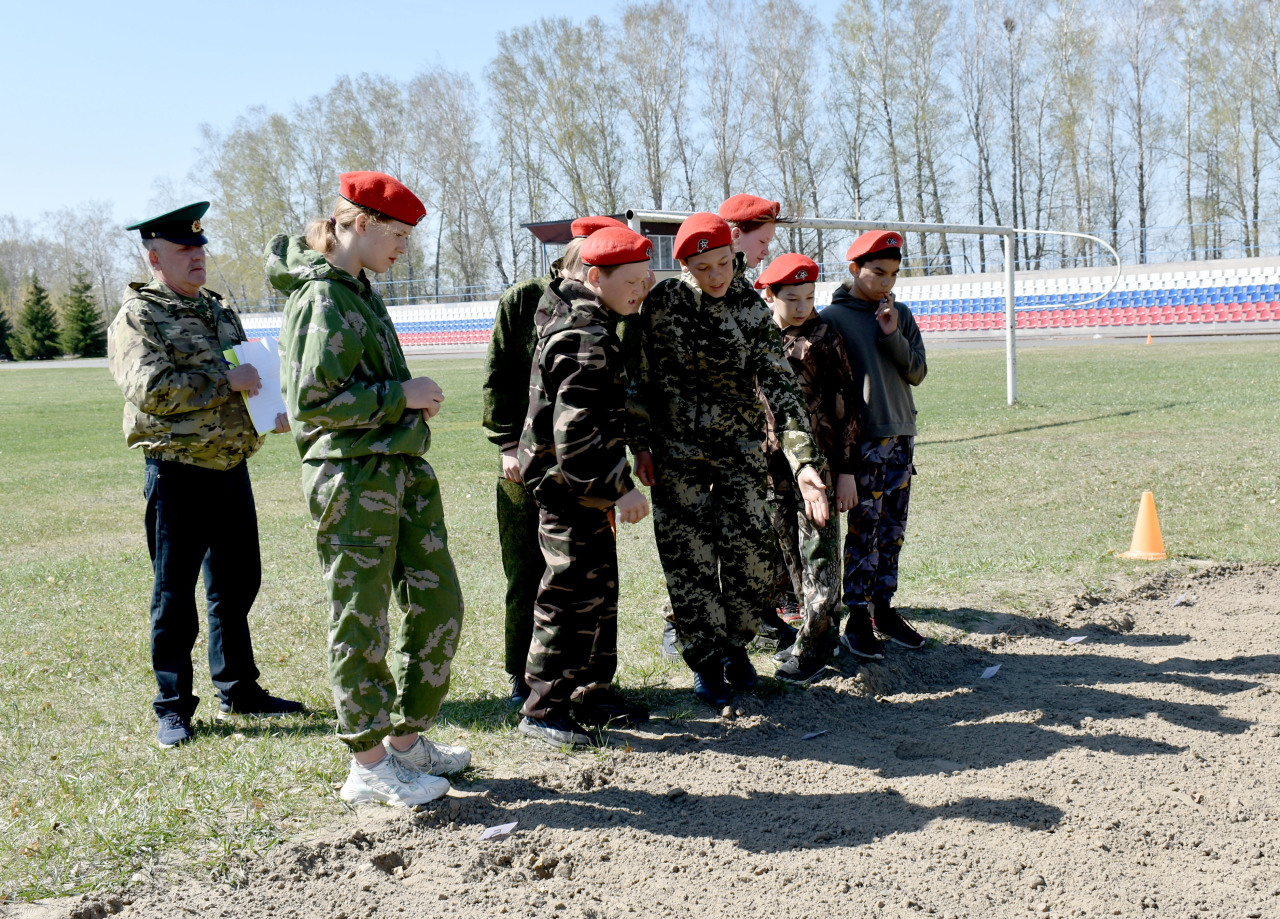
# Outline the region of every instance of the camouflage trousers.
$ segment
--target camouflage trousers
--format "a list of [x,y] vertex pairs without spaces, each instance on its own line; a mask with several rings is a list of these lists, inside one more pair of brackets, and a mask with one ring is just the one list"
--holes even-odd
[[[439,487],[433,468],[421,457],[390,455],[303,463],[303,482],[317,530],[317,546],[330,602],[329,671],[337,711],[338,735],[354,753],[372,749],[386,736],[428,729],[448,691],[451,661],[459,643],[464,601],[450,554]],[[403,616],[393,637],[388,615],[393,592]]]
[[524,715],[541,719],[567,713],[570,702],[610,686],[616,671],[618,582],[616,542],[608,510],[576,506],[565,508],[539,507],[538,538],[545,567],[533,609],[533,637],[524,674],[531,692],[522,709]]
[[761,613],[770,602],[775,541],[765,506],[766,475],[763,451],[746,446],[731,457],[683,457],[658,464],[658,480],[652,491],[655,538],[672,606],[673,619],[684,661],[694,671],[715,667],[730,649],[745,647],[755,635]]
[[539,546],[538,535],[538,506],[522,484],[501,477],[497,480],[496,509],[502,564],[507,583],[505,598],[505,669],[508,674],[523,677],[533,632],[533,610],[539,584],[546,569]]
[[[775,584],[775,604],[782,599],[787,586],[795,592],[803,617],[793,649],[794,654],[807,660],[826,661],[834,651],[838,637],[838,627],[841,608],[841,569],[839,557],[839,514],[832,513],[826,527],[817,527],[806,515],[802,497],[796,490],[776,491],[768,491],[768,507],[781,558],[789,577],[783,585]],[[833,509],[835,505],[835,489],[828,489],[828,500]]]
[[904,543],[913,468],[914,437],[898,436],[858,442],[859,459],[855,470],[859,502],[847,515],[848,526],[844,550],[844,605],[852,607],[890,602],[897,588],[899,556]]

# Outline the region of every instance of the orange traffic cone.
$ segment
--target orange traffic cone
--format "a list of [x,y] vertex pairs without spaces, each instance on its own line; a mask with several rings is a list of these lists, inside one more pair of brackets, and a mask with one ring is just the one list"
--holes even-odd
[[1151,334],[1148,334],[1146,341],[1146,345],[1151,345],[1153,343],[1153,339]]
[[1162,537],[1153,495],[1151,491],[1144,491],[1141,496],[1139,509],[1130,548],[1127,552],[1118,554],[1120,558],[1139,560],[1159,560],[1167,558]]

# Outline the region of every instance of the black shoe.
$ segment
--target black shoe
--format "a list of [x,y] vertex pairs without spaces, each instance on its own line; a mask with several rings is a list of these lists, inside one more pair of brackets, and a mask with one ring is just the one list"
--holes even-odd
[[693,679],[693,689],[695,696],[704,702],[716,708],[720,708],[728,704],[732,698],[732,691],[730,687],[724,680],[722,667],[716,667],[701,671],[695,671]]
[[924,647],[927,641],[923,636],[905,622],[899,613],[885,603],[876,605],[872,614],[871,625],[875,632],[893,642],[904,647],[915,650]]
[[160,718],[157,737],[157,742],[162,749],[170,749],[186,743],[192,740],[194,736],[188,718],[170,711]]
[[856,657],[869,660],[883,660],[885,655],[885,644],[876,636],[872,628],[871,620],[865,608],[849,608],[848,615],[838,643]]
[[225,720],[235,716],[249,716],[270,717],[293,714],[299,714],[305,712],[305,706],[300,702],[272,696],[256,685],[252,690],[239,693],[232,699],[222,701],[217,716],[218,720]]
[[797,629],[783,621],[784,620],[775,612],[762,616],[757,631],[757,644],[763,647],[782,649],[790,647],[794,643],[797,633]]
[[826,663],[806,660],[796,656],[788,650],[775,655],[775,659],[778,663],[774,676],[777,680],[787,683],[796,684],[806,684],[821,678],[826,670]]
[[725,679],[734,690],[741,692],[750,691],[758,685],[758,676],[753,664],[745,648],[736,648],[723,659]]
[[650,712],[645,706],[629,702],[619,693],[611,688],[590,693],[582,700],[571,703],[573,715],[581,724],[592,727],[630,728],[646,723],[650,717]]
[[522,705],[528,698],[530,694],[530,688],[528,684],[522,676],[513,674],[509,676],[510,690],[508,700],[509,703],[515,705]]
[[670,620],[665,620],[661,644],[661,654],[664,659],[673,662],[682,662],[682,655],[679,646],[678,638],[674,624]]
[[540,719],[524,716],[518,726],[519,732],[554,746],[588,747],[592,745],[592,739],[586,728],[568,715],[558,715]]

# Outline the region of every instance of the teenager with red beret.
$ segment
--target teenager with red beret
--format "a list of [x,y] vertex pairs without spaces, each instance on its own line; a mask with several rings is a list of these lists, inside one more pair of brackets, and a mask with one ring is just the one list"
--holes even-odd
[[[422,733],[432,725],[449,687],[450,667],[460,636],[464,604],[450,552],[436,473],[423,457],[430,444],[429,419],[438,412],[444,396],[433,379],[411,376],[391,319],[368,274],[386,272],[407,249],[409,235],[426,212],[420,200],[397,179],[377,171],[342,174],[339,195],[329,216],[312,222],[304,236],[278,236],[267,246],[266,267],[271,284],[289,296],[281,328],[282,386],[289,419],[302,460],[303,484],[317,532],[317,546],[330,603],[329,662],[340,736],[354,758],[340,797],[351,803],[421,804],[446,794],[450,786],[442,776],[465,768],[471,760],[466,748],[434,744]],[[404,615],[394,630],[387,620],[393,594]]]
[[769,397],[784,454],[796,476],[811,519],[822,525],[828,516],[822,457],[810,432],[803,400],[782,354],[779,332],[762,300],[737,271],[730,226],[716,214],[702,213],[686,218],[675,237],[674,254],[683,267],[682,276],[657,282],[639,316],[640,372],[634,388],[638,427],[634,440],[639,478],[653,487],[655,533],[683,658],[694,673],[694,694],[711,705],[724,705],[736,690],[751,689],[757,678],[746,648],[771,597],[773,533],[765,507],[764,409],[756,394],[757,386]]
[[[849,511],[858,503],[854,469],[862,393],[839,333],[815,313],[815,289],[820,266],[803,254],[784,254],[773,260],[756,281],[782,335],[782,348],[804,397],[813,434],[828,463],[824,480],[835,512]],[[802,611],[802,622],[794,644],[775,655],[777,679],[804,684],[820,677],[836,647],[842,593],[839,554],[839,516],[834,512],[825,526],[817,526],[806,516],[781,444],[767,397],[763,395],[768,423],[764,448],[770,476],[769,509],[788,577],[782,579],[793,587]]]
[[892,290],[901,267],[903,236],[895,231],[868,231],[857,238],[846,253],[851,278],[836,289],[831,304],[820,315],[840,332],[857,378],[864,380],[856,470],[859,501],[848,513],[844,566],[844,602],[848,612],[840,642],[849,652],[865,659],[883,659],[885,648],[882,638],[912,650],[923,647],[926,641],[891,605],[898,582],[898,560],[905,538],[917,417],[911,389],[921,383],[927,374],[926,352],[918,326],[909,308],[896,302]]
[[768,259],[771,244],[774,240],[781,207],[779,202],[744,193],[732,196],[724,201],[719,208],[719,215],[730,226],[734,249],[744,255],[746,268],[755,268],[762,262]]
[[633,482],[626,451],[628,380],[615,330],[618,318],[636,314],[649,289],[650,241],[626,227],[607,227],[596,231],[581,244],[582,278],[561,278],[550,283],[537,312],[537,337],[530,380],[530,408],[519,443],[519,468],[523,483],[539,506],[538,538],[546,571],[539,586],[534,609],[534,632],[524,675],[531,692],[523,707],[519,732],[557,746],[590,744],[589,727],[630,726],[648,720],[648,710],[627,702],[615,690],[618,578],[613,520],[635,524],[649,514],[648,502]]

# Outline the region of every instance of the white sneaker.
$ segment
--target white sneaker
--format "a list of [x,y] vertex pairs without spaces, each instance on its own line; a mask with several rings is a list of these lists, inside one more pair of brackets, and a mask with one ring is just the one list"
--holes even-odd
[[436,776],[442,776],[459,772],[466,768],[471,763],[471,753],[465,747],[436,744],[427,739],[425,735],[419,734],[417,741],[408,750],[400,751],[393,746],[389,736],[383,743],[390,754],[426,773]]
[[349,774],[340,791],[340,798],[352,804],[379,802],[394,806],[411,806],[428,803],[446,795],[451,787],[447,780],[426,773],[397,757],[388,755],[368,768],[353,761]]

